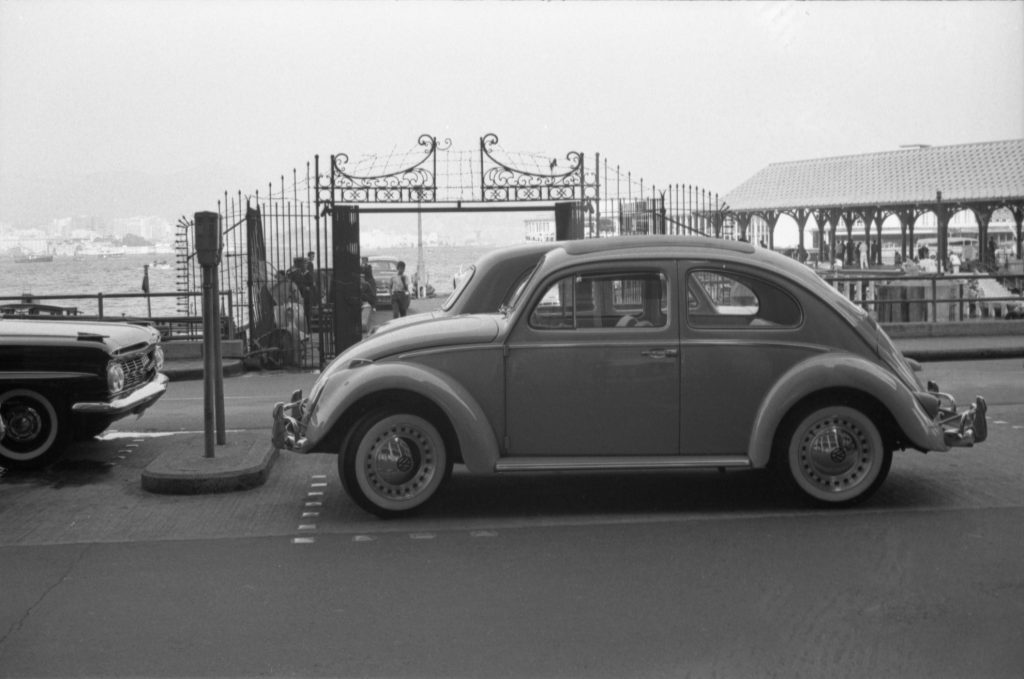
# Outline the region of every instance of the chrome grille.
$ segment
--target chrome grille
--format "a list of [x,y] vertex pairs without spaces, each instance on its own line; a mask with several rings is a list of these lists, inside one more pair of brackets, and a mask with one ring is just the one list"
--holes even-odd
[[125,382],[124,391],[131,390],[147,382],[149,378],[150,371],[149,369],[152,364],[152,356],[153,348],[151,347],[145,354],[137,354],[122,360],[122,365],[125,375]]

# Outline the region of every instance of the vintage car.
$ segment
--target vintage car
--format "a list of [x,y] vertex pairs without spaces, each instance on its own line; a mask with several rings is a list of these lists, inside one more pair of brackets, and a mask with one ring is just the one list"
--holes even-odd
[[987,434],[985,401],[980,397],[963,411],[933,383],[922,385],[913,368],[869,314],[840,295],[809,268],[779,254],[746,243],[694,237],[649,236],[567,241],[547,253],[508,306],[499,313],[446,317],[371,336],[339,355],[320,375],[306,399],[298,392],[275,407],[272,438],[279,449],[337,453],[342,486],[359,506],[384,518],[417,509],[435,494],[457,462],[476,474],[593,470],[741,470],[771,467],[785,484],[813,502],[831,506],[851,505],[870,496],[885,480],[895,450],[942,451],[983,441]]
[[160,372],[164,362],[159,333],[153,328],[135,324],[65,320],[31,320],[22,318],[0,317],[0,418],[3,422],[0,438],[0,466],[14,469],[44,466],[56,459],[69,442],[99,435],[114,421],[131,414],[140,414],[155,403],[165,391],[168,378]]
[[410,315],[389,320],[372,329],[372,333],[387,331],[436,318],[461,314],[498,312],[509,300],[537,264],[541,257],[557,245],[551,242],[534,242],[514,245],[484,254],[463,272],[453,290],[436,311]]

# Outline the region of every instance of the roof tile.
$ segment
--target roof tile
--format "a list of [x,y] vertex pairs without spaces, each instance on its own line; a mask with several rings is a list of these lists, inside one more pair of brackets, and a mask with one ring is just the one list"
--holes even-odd
[[985,199],[1024,199],[1024,139],[934,147],[911,148],[894,151],[770,164],[727,194],[724,199],[731,210],[748,210],[780,208],[907,204],[934,202],[937,190],[942,192],[943,200],[958,201]]

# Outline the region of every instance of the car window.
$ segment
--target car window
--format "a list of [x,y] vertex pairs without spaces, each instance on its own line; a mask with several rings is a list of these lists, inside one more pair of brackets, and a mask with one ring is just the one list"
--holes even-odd
[[450,310],[466,288],[476,273],[476,265],[471,265],[467,270],[459,274],[456,278],[456,283],[451,294],[445,299],[440,308],[445,311]]
[[780,288],[764,280],[734,272],[696,270],[690,272],[687,278],[687,307],[689,325],[701,327],[789,327],[799,325],[803,316],[795,299]]
[[591,329],[658,328],[668,325],[668,289],[666,276],[659,272],[610,273],[578,274],[558,279],[548,287],[530,314],[529,321],[532,327],[542,329]]

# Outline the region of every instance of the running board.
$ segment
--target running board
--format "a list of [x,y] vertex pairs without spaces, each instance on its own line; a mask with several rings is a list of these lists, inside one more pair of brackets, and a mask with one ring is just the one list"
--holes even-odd
[[744,469],[752,467],[749,457],[741,455],[727,456],[628,456],[586,457],[532,457],[510,457],[500,458],[495,465],[495,472],[574,471],[592,471],[605,470],[612,471],[692,469],[737,468]]

